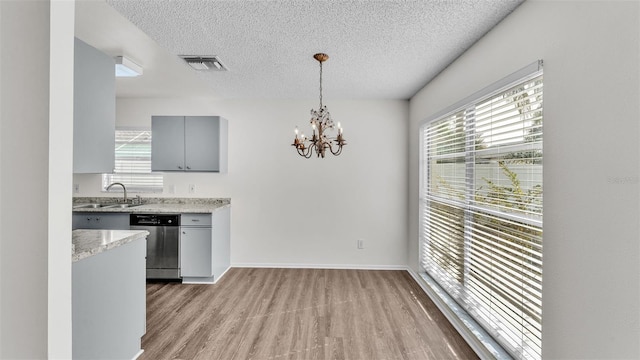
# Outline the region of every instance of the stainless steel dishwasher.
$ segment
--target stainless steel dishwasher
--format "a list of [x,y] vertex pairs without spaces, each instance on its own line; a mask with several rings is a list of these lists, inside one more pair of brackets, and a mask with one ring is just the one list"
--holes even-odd
[[172,214],[130,214],[130,230],[145,230],[149,232],[147,239],[146,274],[146,279],[164,279],[177,280],[181,279],[180,268],[179,243],[180,235],[179,231],[180,221],[180,215]]

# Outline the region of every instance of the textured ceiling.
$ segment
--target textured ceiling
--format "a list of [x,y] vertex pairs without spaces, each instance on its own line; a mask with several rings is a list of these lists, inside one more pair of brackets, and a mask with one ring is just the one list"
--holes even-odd
[[[318,95],[318,64],[311,56],[317,52],[325,52],[331,57],[324,65],[324,93],[327,98],[367,98],[408,99],[520,4],[523,0],[391,1],[296,1],[106,0],[110,5],[163,48],[174,63],[194,73],[218,98],[310,98]],[[229,72],[196,72],[181,64],[177,54],[194,55],[217,55]]]

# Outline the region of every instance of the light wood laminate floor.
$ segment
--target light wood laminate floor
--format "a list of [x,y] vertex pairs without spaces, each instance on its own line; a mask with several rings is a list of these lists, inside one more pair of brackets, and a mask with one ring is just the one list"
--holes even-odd
[[222,359],[226,360],[263,359],[360,359],[364,360],[385,359],[476,359],[474,353],[406,271],[336,270],[312,269],[262,269],[232,268],[216,285],[192,285],[173,283],[148,283],[147,288],[147,332],[142,341],[144,352],[139,359]]

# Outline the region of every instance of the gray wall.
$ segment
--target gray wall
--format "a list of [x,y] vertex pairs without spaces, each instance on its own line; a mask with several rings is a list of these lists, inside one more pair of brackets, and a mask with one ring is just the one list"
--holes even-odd
[[640,358],[640,305],[639,159],[639,77],[640,11],[638,2],[579,1],[553,2],[529,0],[522,5],[411,99],[410,107],[410,186],[409,265],[418,270],[418,128],[421,120],[538,59],[544,59],[544,206],[543,355],[544,359],[577,358],[607,359]]

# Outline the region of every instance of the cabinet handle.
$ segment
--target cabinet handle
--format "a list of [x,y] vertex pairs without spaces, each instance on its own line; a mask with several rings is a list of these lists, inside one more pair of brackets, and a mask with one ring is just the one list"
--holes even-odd
[[192,219],[192,222],[198,222],[201,220],[197,219]]
[[187,233],[183,231],[182,234],[186,234]]
[[184,168],[182,166],[178,165],[178,169],[182,170]]
[[187,166],[186,169],[189,170],[191,169],[190,166]]

